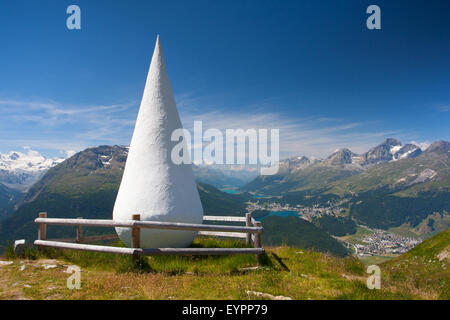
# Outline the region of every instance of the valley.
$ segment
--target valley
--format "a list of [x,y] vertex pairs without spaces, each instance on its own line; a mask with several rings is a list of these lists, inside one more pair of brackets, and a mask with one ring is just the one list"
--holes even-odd
[[[363,260],[378,257],[389,259],[407,251],[425,239],[449,228],[450,224],[449,171],[449,143],[441,141],[433,144],[425,151],[411,145],[402,146],[400,142],[389,139],[360,156],[347,149],[340,150],[323,160],[311,160],[304,156],[281,160],[279,173],[274,176],[254,176],[254,170],[246,171],[242,168],[232,168],[222,171],[214,167],[194,167],[198,182],[198,187],[205,214],[242,216],[247,212],[251,212],[267,226],[266,245],[275,245],[288,242],[340,255],[353,254]],[[4,186],[0,191],[4,213],[0,209],[0,247],[17,238],[34,239],[36,230],[33,220],[39,211],[46,211],[51,216],[68,217],[109,218],[127,157],[128,148],[123,146],[102,146],[87,149],[55,165],[24,193]],[[56,237],[73,236],[74,230],[64,229],[60,231],[49,230],[50,235]],[[285,224],[285,218],[299,218],[304,222],[294,221],[298,226],[294,228]],[[88,234],[96,234],[99,230],[87,230]],[[200,181],[216,182],[214,186]]]
[[[372,256],[381,256],[390,259],[408,251],[424,240],[420,237],[409,237],[398,234],[394,231],[388,231],[355,224],[356,227],[353,233],[349,233],[342,236],[335,236],[340,241],[356,256],[360,258],[366,258]],[[288,205],[282,205],[276,202],[266,202],[262,204],[249,202],[251,203],[247,207],[248,212],[258,212],[265,211],[267,215],[274,214],[281,216],[296,215],[301,219],[311,222],[316,221],[324,217],[332,217],[341,222],[345,213],[345,209],[337,205],[318,207],[320,206],[306,207],[299,205],[292,207]],[[333,231],[326,230],[333,235]]]

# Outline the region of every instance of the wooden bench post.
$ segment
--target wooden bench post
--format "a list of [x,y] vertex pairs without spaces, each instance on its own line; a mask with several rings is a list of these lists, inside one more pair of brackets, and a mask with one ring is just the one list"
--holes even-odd
[[[43,223],[40,223],[38,226],[38,240],[46,240],[47,229],[47,225]],[[40,212],[39,214],[39,218],[47,218],[47,213],[45,212]],[[43,247],[39,246],[38,245],[38,250],[41,251],[43,250]]]
[[[45,223],[40,223],[38,227],[38,240],[46,240],[47,226]],[[47,213],[45,212],[40,212],[39,214],[39,218],[47,218]]]
[[[80,225],[77,226],[76,235],[76,243],[81,243],[82,239],[82,226]],[[82,219],[82,217],[78,217],[77,219]]]
[[[262,233],[259,232],[254,234],[254,247],[257,248],[262,248],[262,241],[261,237]],[[257,258],[258,264],[262,264],[262,256],[261,254],[257,254]],[[255,221],[254,226],[257,227],[261,227],[262,225],[263,224],[259,221]]]
[[[251,227],[251,213],[246,213],[245,218],[246,216],[246,227]],[[246,235],[246,245],[251,245],[252,239],[252,233],[248,232]]]
[[[140,248],[140,228],[138,227],[133,227],[132,230],[132,248]],[[140,214],[136,214],[132,215],[132,220],[139,221],[140,221]],[[133,260],[135,263],[138,262],[139,258],[139,255],[135,254],[133,256]]]

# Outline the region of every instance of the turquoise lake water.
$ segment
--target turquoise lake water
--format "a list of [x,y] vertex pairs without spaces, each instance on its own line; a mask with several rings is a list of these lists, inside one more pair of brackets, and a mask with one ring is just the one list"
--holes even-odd
[[[242,193],[239,189],[229,188],[223,188],[218,190],[230,194],[238,194]],[[268,196],[262,195],[253,195],[253,199],[260,199],[265,198]]]
[[264,198],[267,196],[261,195],[253,195],[254,200],[255,199],[259,199]]
[[237,194],[242,193],[238,190],[234,189],[223,188],[225,189],[220,189],[220,191],[231,194]]
[[263,219],[269,216],[273,216],[274,215],[282,217],[293,216],[299,216],[297,212],[296,211],[292,211],[287,210],[283,211],[270,211],[269,214],[263,217],[259,218],[255,218],[255,220],[261,221]]

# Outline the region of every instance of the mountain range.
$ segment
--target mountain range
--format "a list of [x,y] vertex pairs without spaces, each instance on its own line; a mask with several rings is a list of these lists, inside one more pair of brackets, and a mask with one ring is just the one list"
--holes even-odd
[[23,192],[36,182],[52,167],[63,161],[63,158],[48,158],[43,156],[37,152],[30,149],[29,148],[27,153],[17,152],[12,152],[5,154],[0,154],[0,183],[11,189],[17,190]]
[[303,190],[313,190],[328,187],[330,183],[355,175],[362,173],[380,165],[397,162],[401,160],[416,158],[422,154],[421,148],[412,144],[403,145],[396,139],[388,138],[382,143],[362,154],[357,154],[346,148],[339,149],[325,159],[311,159],[305,156],[294,157],[280,161],[280,169],[278,173],[272,176],[259,176],[241,189],[247,191],[278,195],[285,192]]
[[348,215],[362,223],[378,228],[396,227],[406,223],[413,228],[435,212],[448,214],[450,210],[450,143],[445,141],[436,141],[423,151],[419,147],[409,144],[402,146],[400,142],[394,139],[388,139],[379,145],[360,155],[354,153],[347,149],[340,149],[324,160],[310,160],[305,157],[299,157],[282,161],[280,172],[274,176],[260,176],[241,189],[245,191],[265,195],[281,196],[280,203],[292,205],[330,205],[330,203],[338,203],[346,209]]
[[[210,215],[243,215],[246,210],[246,202],[254,198],[252,194],[275,195],[279,204],[300,205],[305,206],[338,204],[346,210],[346,218],[373,227],[386,229],[407,224],[412,227],[422,225],[426,218],[435,221],[437,216],[446,218],[436,222],[440,229],[448,227],[447,216],[450,211],[449,187],[450,183],[450,143],[443,141],[435,142],[423,151],[417,146],[409,144],[403,146],[395,139],[388,140],[362,154],[356,154],[347,149],[338,150],[323,160],[300,156],[282,160],[278,174],[271,176],[259,176],[243,187],[240,194],[227,194],[204,182],[211,181],[218,177],[217,168],[194,167],[199,181],[198,187],[205,214]],[[45,164],[53,166],[24,193],[18,190],[23,190],[24,183],[17,190],[0,183],[0,221],[0,245],[18,238],[34,239],[37,228],[33,221],[39,211],[47,211],[49,216],[60,217],[110,218],[128,152],[128,146],[101,146],[84,150],[63,161],[49,160],[35,161],[40,169],[29,170],[42,174]],[[9,164],[10,168],[23,168],[25,157],[11,153],[3,162]],[[53,237],[66,237],[74,233],[66,228],[49,228],[49,235]],[[272,225],[284,225],[276,217],[265,221],[269,231]],[[342,255],[342,249],[325,237],[324,241]],[[309,228],[311,232],[304,234],[318,234],[306,220],[300,229]],[[284,235],[276,236],[274,232],[270,238],[278,243]],[[309,247],[322,247],[312,240]],[[15,161],[22,157],[21,167]],[[427,228],[434,228],[428,221]],[[226,179],[219,184],[227,185]],[[301,238],[299,243],[306,243]]]
[[198,182],[212,185],[218,188],[235,187],[241,187],[248,183],[257,177],[259,174],[258,168],[250,168],[243,165],[201,165],[197,165],[193,165],[194,176]]
[[[49,217],[71,218],[80,217],[95,219],[110,219],[128,152],[128,147],[120,146],[102,146],[87,149],[74,155],[52,168],[35,184],[20,199],[16,204],[16,210],[0,222],[0,248],[15,239],[24,238],[28,240],[34,240],[36,236],[36,226],[34,222],[38,212],[45,211]],[[222,192],[213,186],[206,184],[198,183],[198,188],[205,215],[220,215],[243,216],[246,211],[246,202],[251,199],[252,195],[245,193],[235,195]],[[302,227],[292,239],[309,248],[313,248],[338,255],[344,255],[348,252],[341,244],[325,232],[318,229],[310,222],[298,222]],[[57,228],[48,227],[48,238],[65,238],[74,236],[74,229],[61,227]],[[272,235],[268,234],[264,243],[268,245],[277,244],[279,230]],[[107,229],[102,229],[84,228],[85,234],[112,233]],[[262,223],[269,227],[279,223],[276,218],[271,224],[269,220]]]

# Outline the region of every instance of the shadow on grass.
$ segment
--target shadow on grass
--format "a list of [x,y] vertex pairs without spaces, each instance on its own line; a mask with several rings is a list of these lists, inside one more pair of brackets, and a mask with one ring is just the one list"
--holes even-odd
[[[163,273],[169,275],[178,275],[187,273],[199,275],[202,274],[240,274],[242,269],[259,265],[255,254],[216,255],[196,255],[182,256],[178,255],[160,256],[141,256],[135,261],[132,256],[106,253],[84,251],[78,250],[70,250],[47,248],[26,247],[23,258],[35,260],[38,259],[55,259],[65,261],[79,266],[83,268],[93,268],[97,270],[112,271],[119,273]],[[247,247],[244,241],[227,239],[223,240],[215,238],[197,237],[190,247],[195,248],[243,248]],[[273,268],[273,264],[270,258],[264,253],[260,258],[260,265],[266,267]],[[13,260],[15,258],[12,245],[6,249],[4,256]],[[126,247],[120,240],[109,244],[118,247]]]

